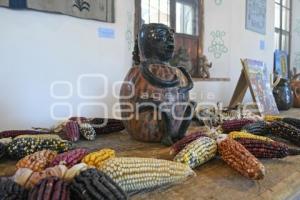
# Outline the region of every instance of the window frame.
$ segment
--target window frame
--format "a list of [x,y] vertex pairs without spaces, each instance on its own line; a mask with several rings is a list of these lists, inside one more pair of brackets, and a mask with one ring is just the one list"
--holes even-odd
[[[170,27],[175,30],[175,33],[182,36],[187,37],[199,37],[200,41],[202,41],[204,34],[203,29],[204,31],[204,0],[170,0],[170,7],[169,5],[170,13]],[[195,35],[191,35],[189,34],[176,32],[176,3],[179,2],[184,2],[185,4],[189,4],[193,5],[195,1],[198,1],[198,8],[195,8],[194,13],[196,21],[193,28],[197,30],[193,30],[194,34]],[[142,13],[141,0],[135,0],[135,31],[134,31],[136,36],[137,35],[142,24]]]
[[[294,1],[290,0],[290,5],[291,6],[287,7],[283,5],[283,0],[278,0],[281,2],[279,3],[275,1],[274,2],[274,8],[276,8],[276,5],[279,5],[280,9],[280,26],[278,29],[274,24],[274,33],[280,34],[279,35],[279,41],[277,41],[279,44],[279,50],[283,50],[283,44],[282,46],[283,40],[283,36],[288,36],[289,39],[288,44],[289,45],[287,55],[288,53],[288,63],[290,59],[291,49],[292,31],[292,16],[293,2]],[[283,29],[283,11],[284,9],[288,10],[290,12],[288,24],[289,24],[289,31]]]

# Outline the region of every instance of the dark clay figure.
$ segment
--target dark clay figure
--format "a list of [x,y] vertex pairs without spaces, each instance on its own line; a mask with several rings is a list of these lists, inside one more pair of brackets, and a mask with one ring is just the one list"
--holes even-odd
[[[120,96],[121,112],[124,124],[129,134],[134,138],[140,141],[151,142],[161,142],[167,145],[170,145],[183,137],[188,127],[192,117],[194,109],[194,103],[190,102],[189,97],[189,92],[193,87],[193,83],[190,76],[183,67],[173,68],[167,63],[172,57],[174,50],[174,32],[166,26],[161,24],[150,24],[142,26],[138,38],[138,43],[141,56],[141,61],[135,59],[135,66],[130,69],[121,88]],[[137,52],[135,52],[133,57],[137,58]]]

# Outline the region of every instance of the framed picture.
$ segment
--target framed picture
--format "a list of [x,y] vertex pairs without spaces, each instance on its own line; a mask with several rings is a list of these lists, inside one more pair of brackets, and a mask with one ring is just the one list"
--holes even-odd
[[114,16],[115,15],[114,10],[114,0],[0,0],[0,6],[6,7],[14,9],[29,9],[46,12],[58,13],[76,17],[86,19],[90,19],[113,23],[115,21]]
[[267,0],[246,0],[246,29],[252,31],[262,34],[266,35],[266,20],[267,4]]
[[274,54],[274,72],[276,76],[281,77],[285,79],[288,79],[288,66],[287,53],[284,51],[276,50]]

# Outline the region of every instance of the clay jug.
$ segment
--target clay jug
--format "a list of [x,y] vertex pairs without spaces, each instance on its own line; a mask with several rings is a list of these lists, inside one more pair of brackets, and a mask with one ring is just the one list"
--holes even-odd
[[274,87],[273,92],[274,97],[278,108],[280,110],[287,110],[291,108],[293,104],[293,96],[290,84],[288,80],[286,79],[281,79],[277,86]]
[[143,25],[138,36],[138,48],[141,55],[141,62],[135,62],[136,65],[130,69],[121,88],[120,97],[120,101],[121,113],[125,127],[128,132],[134,139],[146,142],[161,142],[166,145],[170,145],[183,137],[188,127],[192,117],[194,109],[194,103],[189,100],[189,92],[193,87],[193,82],[188,72],[183,67],[171,67],[168,62],[172,57],[174,50],[174,32],[166,26],[162,24],[149,24]]

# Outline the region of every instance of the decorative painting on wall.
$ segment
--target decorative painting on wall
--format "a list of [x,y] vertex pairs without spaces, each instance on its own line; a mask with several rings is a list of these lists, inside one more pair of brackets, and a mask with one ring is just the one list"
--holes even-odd
[[37,0],[0,0],[0,6],[6,7],[14,9],[29,9],[47,12],[59,13],[80,18],[86,19],[90,19],[113,23],[114,21],[114,0],[41,0],[43,1]]
[[265,0],[247,0],[246,3],[246,29],[259,33],[266,35],[266,19],[267,5],[267,1]]

